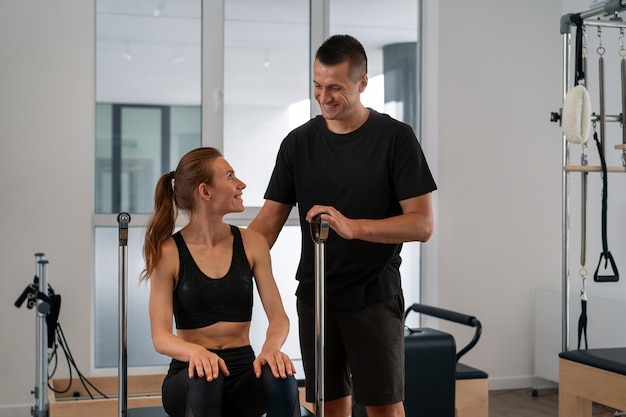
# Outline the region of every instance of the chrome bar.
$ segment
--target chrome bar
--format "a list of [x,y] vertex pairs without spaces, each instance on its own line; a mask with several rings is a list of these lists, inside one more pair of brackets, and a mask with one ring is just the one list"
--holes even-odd
[[37,385],[35,388],[36,405],[33,411],[33,417],[47,417],[49,413],[48,390],[48,332],[46,319],[51,307],[47,300],[48,294],[48,261],[41,257],[37,262],[38,292],[45,298],[37,297],[36,305],[37,309],[36,316],[37,323],[36,327],[37,335],[36,348],[37,346],[36,371],[36,377]]
[[[562,210],[562,287],[562,315],[561,319],[562,335],[562,351],[569,351],[569,342],[570,338],[569,329],[569,269],[568,265],[569,253],[569,227],[570,221],[569,200],[570,180],[568,172],[562,171],[562,196],[561,200]],[[571,36],[568,31],[562,35],[563,39],[562,45],[563,51],[563,82],[562,89],[563,99],[564,101],[569,87],[570,40]],[[566,167],[569,163],[569,146],[564,134],[562,136],[562,165]]]
[[315,309],[315,365],[316,376],[315,387],[315,413],[317,417],[324,417],[324,360],[325,338],[324,324],[325,322],[325,241],[327,240],[329,232],[329,226],[327,222],[322,220],[318,215],[315,220],[310,224],[311,232],[311,236],[315,244],[315,282],[316,286],[315,297],[316,308]]
[[127,305],[128,300],[127,289],[127,278],[128,262],[127,258],[128,252],[127,244],[128,238],[128,226],[130,222],[130,215],[124,212],[119,214],[117,218],[119,226],[118,265],[118,341],[119,345],[118,356],[118,417],[126,417],[127,413],[127,400],[128,396],[127,387]]

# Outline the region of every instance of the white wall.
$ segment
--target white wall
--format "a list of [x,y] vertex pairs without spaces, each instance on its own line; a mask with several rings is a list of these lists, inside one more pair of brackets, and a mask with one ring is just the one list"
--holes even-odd
[[[426,0],[425,12],[436,19],[427,23],[424,138],[439,187],[436,196],[437,233],[425,247],[424,301],[476,315],[484,324],[483,339],[464,361],[489,372],[491,388],[530,387],[537,383],[533,372],[534,344],[534,294],[536,289],[559,290],[561,285],[560,182],[560,128],[549,121],[550,112],[561,106],[561,42],[558,23],[563,12],[561,3],[538,0],[515,2],[479,0],[471,2]],[[91,362],[92,233],[94,58],[94,8],[92,2],[80,0],[24,1],[3,3],[0,15],[0,54],[3,58],[0,79],[0,172],[2,249],[0,253],[0,317],[1,347],[0,416],[27,416],[34,401],[30,393],[35,384],[34,311],[14,308],[13,303],[34,275],[34,252],[45,252],[50,264],[51,285],[64,297],[61,322],[78,366],[87,376],[92,375]],[[616,218],[612,224],[616,231],[624,222]],[[623,244],[612,249],[614,254],[624,253]],[[572,10],[584,10],[588,5],[578,3]],[[595,259],[597,251],[590,251],[589,259]]]
[[[562,14],[589,10],[591,2],[582,0],[509,2],[482,0],[470,2],[441,2],[427,0],[425,14],[434,16],[439,25],[427,23],[425,91],[425,138],[427,151],[437,170],[437,225],[435,238],[425,247],[425,302],[475,315],[483,324],[483,336],[479,344],[462,361],[489,372],[491,389],[542,387],[551,383],[535,375],[535,334],[550,334],[555,340],[548,341],[560,347],[560,300],[555,297],[556,306],[542,306],[538,311],[555,311],[556,317],[535,317],[536,292],[561,291],[561,131],[559,125],[550,122],[550,112],[559,110],[562,100],[562,40],[559,23]],[[590,299],[590,347],[605,347],[611,341],[592,331],[605,323],[617,325],[616,316],[623,306],[606,315],[597,308],[603,297],[614,300],[626,300],[624,284],[594,284],[590,277],[587,288]],[[618,174],[609,177],[609,247],[620,267],[625,265],[626,242],[621,238],[624,225],[624,177]],[[587,267],[592,278],[601,251],[600,234],[600,175],[589,176]],[[571,303],[579,303],[579,188],[580,176],[572,174],[570,262]],[[608,77],[619,65],[615,49],[606,47],[607,89],[610,103],[619,88],[618,77]],[[590,137],[589,155],[592,164],[599,164],[594,143]],[[611,144],[608,153],[611,165],[622,165]],[[468,337],[470,332],[443,323],[441,327]],[[607,136],[607,141],[621,140],[621,130],[612,125],[617,136]],[[589,57],[589,65],[597,67],[594,44]],[[580,148],[572,148],[572,163],[578,164]],[[607,114],[620,114],[620,105],[607,107]],[[548,359],[556,370],[558,350]],[[597,33],[588,31],[591,46]],[[577,320],[575,304],[570,319]],[[571,346],[575,347],[576,335],[571,334]],[[614,44],[618,34],[614,32],[610,39]],[[591,96],[597,104],[597,89]]]
[[[425,104],[425,139],[430,153],[434,141],[438,184],[436,237],[425,247],[425,302],[475,315],[483,324],[482,340],[462,361],[489,372],[491,389],[534,387],[534,289],[540,287],[560,289],[560,128],[549,121],[550,113],[561,106],[561,71],[559,21],[562,14],[560,3],[537,0],[522,2],[503,2],[484,0],[460,2],[426,0],[425,13],[438,13],[438,26],[427,24],[425,88],[429,98]],[[442,324],[458,335],[459,343],[465,332]],[[429,44],[429,39],[438,39],[438,45]],[[436,45],[437,53],[427,49]]]
[[91,222],[93,183],[94,81],[94,7],[92,2],[77,0],[60,0],[52,2],[28,0],[17,2],[3,1],[0,7],[0,54],[3,58],[0,79],[0,175],[1,205],[0,228],[3,234],[0,256],[0,326],[1,366],[4,377],[0,379],[0,415],[27,416],[34,399],[30,394],[35,385],[35,313],[24,305],[18,310],[13,304],[24,288],[33,281],[35,269],[34,252],[44,252],[50,261],[49,269],[50,283],[63,298],[60,320],[76,361],[82,370],[89,375],[91,359],[92,235]]

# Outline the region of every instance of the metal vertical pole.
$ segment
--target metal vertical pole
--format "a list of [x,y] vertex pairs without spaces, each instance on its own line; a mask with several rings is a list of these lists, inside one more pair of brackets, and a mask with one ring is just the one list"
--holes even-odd
[[48,379],[48,356],[47,352],[48,344],[48,339],[46,318],[51,307],[47,300],[48,295],[48,278],[47,273],[48,261],[43,259],[43,254],[35,254],[37,261],[38,293],[45,297],[37,297],[36,306],[36,347],[37,351],[36,364],[36,385],[34,393],[36,402],[33,412],[33,417],[47,417],[49,410],[47,387]]
[[119,226],[118,274],[118,340],[119,344],[118,357],[118,417],[125,417],[127,413],[127,333],[126,329],[127,323],[127,266],[127,254],[128,228],[130,221],[130,214],[123,212],[118,215],[117,219]]
[[[562,324],[561,322],[562,331],[561,350],[565,351],[569,350],[570,333],[569,326],[569,300],[570,296],[569,267],[569,261],[570,209],[570,180],[569,173],[563,168],[569,164],[569,146],[564,134],[562,134],[562,186],[562,196],[561,200],[562,210],[562,286],[561,290],[562,302]],[[568,27],[568,31],[562,34],[563,63],[562,88],[563,100],[564,102],[569,86],[570,74],[570,33]]]
[[316,417],[324,417],[324,358],[325,336],[324,329],[325,315],[325,242],[328,238],[329,228],[328,223],[322,220],[318,215],[310,225],[311,231],[311,236],[315,244],[315,286],[316,284],[315,299],[316,304],[315,313],[315,331],[316,343],[315,347],[316,369],[316,381],[315,388],[316,396],[315,403]]

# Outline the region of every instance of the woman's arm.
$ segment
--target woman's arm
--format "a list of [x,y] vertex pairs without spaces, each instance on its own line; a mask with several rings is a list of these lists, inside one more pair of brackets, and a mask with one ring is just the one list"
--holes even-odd
[[289,319],[284,309],[279,291],[273,276],[269,248],[264,236],[252,230],[242,230],[242,235],[246,251],[255,279],[258,291],[269,323],[264,344],[254,364],[256,376],[260,377],[262,365],[268,363],[275,377],[280,377],[284,378],[295,373],[295,367],[289,357],[281,349],[287,338],[289,330]]
[[149,310],[152,340],[156,351],[181,361],[189,362],[189,378],[193,377],[194,373],[201,377],[205,376],[209,382],[218,376],[220,369],[225,375],[229,375],[228,371],[223,360],[202,346],[185,341],[173,333],[173,294],[178,274],[178,253],[174,240],[170,238],[161,245],[161,257],[149,279],[150,288],[149,305]]

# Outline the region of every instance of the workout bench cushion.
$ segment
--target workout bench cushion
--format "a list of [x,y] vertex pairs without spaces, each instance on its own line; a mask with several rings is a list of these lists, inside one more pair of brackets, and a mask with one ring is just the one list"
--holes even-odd
[[583,350],[573,350],[561,352],[558,357],[608,371],[626,375],[626,348],[618,348],[591,349]]
[[482,370],[466,365],[462,363],[457,363],[456,368],[456,380],[475,379],[479,379],[488,378],[488,374]]
[[626,348],[607,348],[605,349],[595,349],[567,351],[559,353],[559,417],[592,417],[592,402],[606,405],[617,410],[626,410]]

